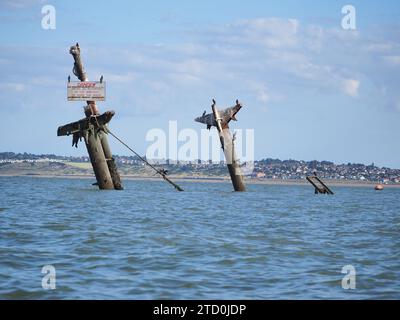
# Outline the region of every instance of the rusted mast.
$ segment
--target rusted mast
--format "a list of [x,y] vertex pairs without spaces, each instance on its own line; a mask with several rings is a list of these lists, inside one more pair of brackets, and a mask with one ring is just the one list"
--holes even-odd
[[[247,191],[243,180],[243,176],[239,165],[239,161],[237,160],[235,151],[234,146],[234,140],[231,133],[229,129],[228,121],[226,121],[221,117],[217,108],[215,100],[213,99],[212,109],[213,113],[217,126],[216,126],[219,133],[221,144],[222,149],[223,149],[228,169],[235,192],[236,191]],[[241,108],[241,106],[237,100],[236,103],[236,107]]]
[[[99,111],[94,101],[87,101],[87,105],[85,108],[85,114],[88,121],[88,129],[83,132],[79,132],[80,137],[83,136],[97,182],[99,189],[115,189],[119,190],[123,189],[119,175],[109,146],[107,137],[104,128],[105,124],[101,125],[96,121],[99,116]],[[88,81],[83,65],[80,54],[80,48],[78,43],[71,47],[69,52],[74,57],[74,66],[73,73],[77,76],[80,81]],[[114,111],[109,111],[110,115],[109,121],[114,114]]]

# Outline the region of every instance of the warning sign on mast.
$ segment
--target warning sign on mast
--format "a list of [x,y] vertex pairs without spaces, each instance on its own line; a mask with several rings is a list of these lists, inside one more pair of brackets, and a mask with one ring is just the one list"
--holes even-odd
[[71,82],[73,81],[67,83],[67,93],[68,101],[105,101],[105,82],[86,81],[84,82]]

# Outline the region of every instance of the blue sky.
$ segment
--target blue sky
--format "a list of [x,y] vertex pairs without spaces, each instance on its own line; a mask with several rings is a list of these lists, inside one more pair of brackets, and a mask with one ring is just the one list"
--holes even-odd
[[[0,0],[0,68],[0,114],[2,121],[0,151],[67,154],[74,155],[87,154],[84,146],[72,148],[70,138],[56,136],[57,126],[82,118],[82,102],[66,102],[66,80],[72,69],[72,58],[68,53],[68,47],[78,41],[81,45],[84,62],[90,79],[97,79],[103,74],[107,84],[107,101],[99,104],[101,111],[112,109],[117,113],[110,127],[143,155],[150,143],[145,140],[146,133],[153,128],[168,129],[168,120],[178,120],[178,129],[193,128],[200,133],[201,125],[192,121],[206,109],[210,110],[211,99],[215,98],[220,105],[231,105],[238,97],[244,106],[232,128],[255,129],[255,159],[270,157],[283,159],[330,160],[338,163],[357,162],[400,168],[400,92],[398,88],[400,75],[400,4],[396,1],[210,1],[112,1],[78,1]],[[348,3],[357,9],[357,29],[353,31],[341,29],[341,7]],[[56,30],[41,29],[41,9],[46,3],[56,7]],[[122,147],[110,138],[114,154],[129,154]]]

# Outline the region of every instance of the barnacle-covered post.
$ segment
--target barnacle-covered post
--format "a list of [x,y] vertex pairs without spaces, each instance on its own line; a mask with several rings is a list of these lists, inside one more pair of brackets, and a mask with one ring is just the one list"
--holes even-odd
[[[100,115],[97,107],[95,101],[87,101],[87,104],[84,108],[86,118],[63,126],[59,127],[57,132],[58,136],[68,135],[73,134],[73,145],[77,146],[78,140],[84,138],[85,144],[88,152],[99,189],[115,189],[119,190],[123,189],[121,182],[108,142],[107,135],[107,124],[115,114],[114,111],[108,111]],[[80,54],[80,48],[78,43],[70,48],[70,53],[74,59],[74,65],[73,72],[81,82],[87,82],[88,79],[84,69]],[[100,82],[103,82],[101,77]]]
[[213,125],[217,128],[219,135],[222,149],[223,149],[228,169],[235,192],[236,191],[246,191],[243,176],[239,165],[239,161],[236,157],[234,146],[234,139],[229,129],[229,122],[232,120],[236,121],[236,115],[242,107],[238,100],[236,100],[236,105],[232,107],[221,110],[217,109],[215,100],[213,98],[212,113],[207,115],[205,110],[203,115],[195,119],[195,121],[206,124],[209,130]]

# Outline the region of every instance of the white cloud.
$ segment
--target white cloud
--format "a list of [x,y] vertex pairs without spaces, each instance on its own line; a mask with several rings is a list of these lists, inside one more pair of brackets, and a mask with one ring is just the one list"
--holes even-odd
[[[400,65],[400,46],[396,46],[394,39],[381,38],[381,34],[344,33],[340,30],[313,25],[304,25],[293,19],[263,18],[237,21],[227,25],[212,29],[203,29],[197,33],[189,32],[187,39],[174,44],[114,46],[112,63],[110,63],[109,47],[99,47],[83,48],[84,61],[90,61],[90,67],[87,71],[90,79],[98,79],[102,73],[110,88],[122,99],[116,105],[126,101],[131,105],[129,99],[136,99],[141,104],[146,103],[162,110],[167,101],[191,101],[193,94],[208,99],[217,93],[223,99],[242,98],[251,99],[251,103],[262,105],[272,105],[282,101],[278,97],[286,97],[293,92],[341,94],[363,98],[363,94],[371,89],[382,96],[382,105],[391,105],[395,108],[394,101],[398,101],[400,97],[395,87],[399,76],[393,65]],[[32,54],[31,48],[11,49],[6,48],[0,52],[0,61],[12,61],[4,66],[5,81],[12,83],[22,83],[27,76],[31,78],[46,69],[44,78],[38,78],[31,83],[36,84],[53,79],[55,84],[61,76],[70,73],[72,63],[65,64],[67,52],[54,53],[56,49],[49,50],[45,67],[39,63],[32,64],[32,68],[22,68],[20,61],[37,61],[42,58]],[[365,89],[369,85],[368,90],[359,92],[361,80]],[[14,86],[14,91],[27,89],[22,87]],[[386,88],[386,94],[381,94],[381,88]]]
[[367,50],[367,51],[374,52],[390,52],[393,48],[393,44],[388,42],[378,42],[374,43],[370,43],[365,46]]
[[[387,76],[391,70],[386,65],[400,65],[400,55],[395,54],[398,46],[394,45],[394,40],[380,37],[381,31],[376,34],[363,34],[359,32],[346,32],[338,28],[326,28],[316,25],[302,25],[296,19],[262,18],[238,21],[218,28],[201,30],[196,33],[188,32],[188,41],[172,45],[146,46],[123,51],[133,71],[139,69],[139,78],[146,83],[166,83],[170,89],[170,95],[178,95],[183,86],[194,91],[208,87],[210,92],[217,90],[229,94],[250,94],[255,101],[264,105],[276,103],[283,94],[298,89],[336,94],[343,93],[352,97],[360,97],[360,90],[361,79],[366,79],[377,92],[383,87],[388,87],[387,94],[384,98],[389,101],[389,97],[395,95],[392,91],[393,76]],[[386,54],[382,61],[382,53]],[[262,84],[257,87],[253,83]]]
[[261,44],[267,48],[279,48],[296,46],[297,40],[297,34],[299,26],[299,22],[294,19],[266,18],[260,18],[256,19],[244,20],[232,25],[234,28],[239,30],[239,38],[241,33],[243,42]]
[[270,100],[270,98],[266,90],[262,90],[262,89],[258,91],[257,99],[261,102],[265,104],[269,102]]
[[37,5],[43,4],[47,1],[43,0],[3,0],[0,2],[0,6],[9,7],[9,8],[18,9],[30,7]]
[[266,85],[262,83],[254,81],[248,80],[246,84],[247,87],[253,92],[255,96],[257,101],[264,105],[271,101],[271,98]]
[[[48,87],[52,87],[59,86],[59,80],[57,77],[45,76],[35,76],[28,80],[30,84],[34,85],[35,86]],[[65,79],[65,83],[67,81],[66,77]]]
[[119,74],[105,73],[104,76],[104,81],[116,83],[127,83],[132,82],[138,78],[132,73],[123,73]]
[[383,59],[385,62],[386,63],[391,66],[400,66],[400,55],[393,55],[389,56],[384,56]]
[[5,91],[13,92],[18,93],[25,91],[28,88],[26,84],[20,83],[1,83],[0,86],[0,90]]
[[395,106],[396,110],[400,112],[400,100],[396,102],[395,101]]
[[355,79],[347,79],[342,81],[342,86],[344,93],[348,95],[353,97],[357,97],[360,84],[360,81]]

